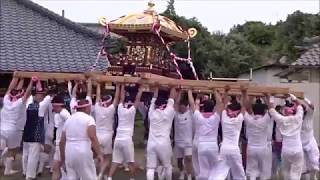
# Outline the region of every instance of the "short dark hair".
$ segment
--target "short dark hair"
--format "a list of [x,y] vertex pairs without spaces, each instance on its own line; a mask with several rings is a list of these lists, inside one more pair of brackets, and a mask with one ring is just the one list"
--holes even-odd
[[107,101],[113,97],[110,95],[102,95],[101,98],[102,101]]
[[232,103],[228,105],[227,108],[233,111],[236,111],[241,110],[241,104],[237,101],[236,96],[231,96],[231,100],[230,103]]
[[261,99],[259,104],[259,102],[252,105],[252,110],[255,115],[264,115],[265,113],[265,111],[267,108],[265,104],[261,103]]
[[288,107],[293,107],[295,105],[293,103],[288,100],[285,101],[285,106]]
[[160,106],[164,104],[167,104],[167,99],[161,96],[160,96],[156,99],[155,104],[156,106]]
[[181,105],[188,106],[189,104],[188,100],[184,99],[181,99],[179,103],[179,105]]
[[282,106],[281,105],[277,105],[275,108],[275,109],[279,114],[281,112]]
[[214,101],[209,99],[210,100],[207,100],[203,101],[203,112],[212,112],[214,108],[215,104],[214,106]]
[[62,95],[58,95],[56,96],[52,99],[52,103],[63,103],[64,105],[64,99]]
[[[79,99],[81,100],[77,100],[77,105],[79,106],[91,103],[86,99]],[[81,111],[85,108],[77,108],[77,111]]]
[[11,95],[13,96],[17,95],[19,91],[15,89],[12,89],[10,92]]
[[85,99],[87,95],[87,92],[84,91],[80,92],[79,91],[76,93],[77,99]]

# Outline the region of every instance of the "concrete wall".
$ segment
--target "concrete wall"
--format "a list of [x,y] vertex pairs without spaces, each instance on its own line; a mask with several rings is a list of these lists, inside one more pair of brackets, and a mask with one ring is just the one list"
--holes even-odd
[[[313,102],[316,108],[314,116],[314,132],[318,145],[320,142],[320,114],[319,116],[320,108],[320,69],[308,69],[301,71],[303,72],[293,74],[288,77],[288,79],[301,81],[302,82],[293,81],[289,84],[288,81],[275,76],[274,75],[284,70],[277,67],[271,67],[264,69],[260,69],[253,72],[253,82],[263,85],[269,86],[288,87],[298,91],[302,91],[306,94],[304,95]],[[239,78],[249,78],[249,73],[239,75]]]
[[317,68],[309,70],[311,71],[311,77],[310,82],[315,82],[320,83],[320,68]]
[[[268,84],[272,82],[280,82],[280,78],[274,75],[282,71],[283,71],[283,69],[278,67],[272,67],[270,68],[264,68],[257,70],[253,71],[252,75],[253,79],[253,82],[260,83],[264,84],[262,83]],[[237,78],[242,78],[249,79],[249,73],[246,73],[241,75]]]
[[273,86],[284,87],[288,87],[294,89],[292,90],[302,91],[305,93],[305,97],[306,97],[311,100],[315,107],[314,122],[313,121],[314,133],[315,137],[319,145],[320,143],[320,113],[319,115],[320,109],[320,83],[315,83],[317,82],[311,83],[308,82],[304,83],[280,83],[274,82],[267,85]]
[[299,81],[316,82],[320,83],[320,69],[318,68],[312,68],[308,69],[304,69],[299,71],[297,71],[297,73],[290,74],[287,78],[290,80],[295,81]]

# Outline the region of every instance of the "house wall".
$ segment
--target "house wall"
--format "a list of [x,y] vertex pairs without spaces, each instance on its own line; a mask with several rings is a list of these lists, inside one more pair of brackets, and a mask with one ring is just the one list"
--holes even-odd
[[[267,84],[271,83],[272,82],[280,82],[281,79],[279,77],[275,76],[274,75],[282,71],[284,69],[277,67],[273,67],[269,68],[263,68],[252,72],[252,78],[253,76],[252,81],[256,83]],[[244,78],[249,79],[250,75],[249,73],[244,73],[246,74],[242,74],[237,78]]]
[[309,70],[311,71],[311,77],[310,81],[312,82],[316,82],[320,83],[320,68],[317,68]]
[[287,87],[294,89],[292,90],[303,91],[305,96],[306,97],[311,100],[314,105],[316,109],[315,109],[313,125],[314,129],[314,135],[319,145],[320,143],[320,113],[319,115],[320,109],[320,84],[319,82],[315,82],[293,83],[284,83],[277,82],[269,84],[272,86],[285,87]]
[[296,73],[292,74],[291,74],[287,77],[289,80],[298,81],[316,82],[320,83],[320,69],[318,68],[310,68],[308,69],[304,69]]
[[[320,141],[320,114],[319,116],[320,108],[320,69],[309,69],[303,70],[306,72],[297,73],[293,74],[288,77],[289,80],[293,80],[290,84],[287,79],[282,79],[273,75],[282,71],[282,69],[273,67],[268,69],[260,69],[253,72],[253,82],[260,84],[281,87],[288,87],[298,91],[302,91],[306,94],[304,95],[313,102],[316,108],[314,116],[314,135],[319,145]],[[239,78],[249,78],[249,73],[239,75]]]

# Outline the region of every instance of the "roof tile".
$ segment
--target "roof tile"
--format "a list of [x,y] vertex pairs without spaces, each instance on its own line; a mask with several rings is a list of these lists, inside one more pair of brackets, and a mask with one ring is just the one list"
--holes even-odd
[[[12,71],[16,70],[29,71],[71,72],[82,72],[88,70],[95,61],[96,54],[99,50],[100,35],[82,26],[60,16],[28,0],[0,0],[0,71]],[[98,70],[105,70],[106,62],[99,62],[97,66]],[[14,22],[20,22],[20,25]]]
[[294,66],[320,66],[320,45],[315,45],[299,57],[296,61],[291,64]]

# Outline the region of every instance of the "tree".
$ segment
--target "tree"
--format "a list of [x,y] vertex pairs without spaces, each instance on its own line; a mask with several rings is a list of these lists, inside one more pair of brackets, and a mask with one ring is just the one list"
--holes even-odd
[[175,8],[174,9],[174,4],[175,0],[169,0],[168,3],[167,8],[164,12],[164,14],[171,15],[172,16],[176,15]]
[[[311,37],[320,34],[320,20],[319,15],[308,14],[297,11],[287,17],[286,21],[280,21],[275,25],[267,24],[256,21],[249,21],[241,25],[235,25],[227,35],[220,32],[216,32],[210,33],[207,28],[200,23],[195,17],[189,19],[185,17],[176,14],[174,6],[174,0],[170,0],[166,9],[161,15],[168,17],[185,30],[191,27],[196,28],[198,32],[197,36],[191,40],[191,49],[192,59],[198,75],[202,79],[206,79],[211,71],[215,77],[236,77],[238,73],[264,64],[271,59],[276,60],[285,55],[294,60],[298,56],[294,46],[302,43],[304,37]],[[172,46],[174,52],[181,57],[187,57],[187,47],[185,42],[179,42]],[[188,64],[181,62],[179,63],[182,74],[187,78],[190,78],[192,73]]]
[[272,25],[267,25],[261,22],[257,21],[249,21],[242,25],[238,25],[232,29],[230,33],[240,33],[250,42],[258,46],[267,46],[271,45],[274,38],[274,34],[273,27]]

